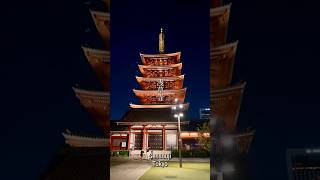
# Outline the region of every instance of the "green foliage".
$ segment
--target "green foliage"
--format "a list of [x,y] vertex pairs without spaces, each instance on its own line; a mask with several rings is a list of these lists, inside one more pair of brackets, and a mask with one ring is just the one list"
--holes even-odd
[[119,153],[120,156],[129,156],[129,151],[125,150],[121,151]]
[[194,157],[202,158],[205,157],[210,157],[210,152],[205,150],[201,151],[194,151],[193,154]]
[[[199,158],[210,157],[210,153],[208,151],[204,150],[182,150],[182,154],[181,152],[182,158]],[[178,158],[179,156],[179,151],[177,150],[173,150],[171,154],[172,154],[172,157],[174,157]]]
[[210,146],[211,148],[210,141],[210,136],[207,135],[210,134],[210,126],[209,122],[206,122],[204,123],[203,124],[198,126],[197,130],[199,135],[198,139],[197,137],[196,139],[202,148],[207,151],[210,152]]
[[129,155],[129,151],[127,150],[121,150],[117,151],[112,151],[112,156],[127,156],[128,157]]
[[172,150],[171,152],[171,156],[174,157],[179,157],[179,151],[177,150]]

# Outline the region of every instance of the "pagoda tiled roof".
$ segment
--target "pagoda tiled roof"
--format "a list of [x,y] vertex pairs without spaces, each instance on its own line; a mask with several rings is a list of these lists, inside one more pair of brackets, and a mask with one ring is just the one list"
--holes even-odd
[[154,78],[140,77],[136,76],[136,79],[137,81],[140,85],[143,90],[157,90],[159,85],[160,81],[161,80],[163,84],[163,88],[164,90],[171,89],[175,89],[175,90],[184,88],[183,87],[184,74],[180,76],[164,77],[158,78]]
[[140,69],[141,73],[144,73],[144,69],[148,69],[159,70],[164,70],[174,68],[178,68],[180,71],[182,68],[182,63],[178,63],[178,64],[165,65],[161,66],[145,65],[138,65],[139,69]]
[[[147,104],[143,105],[137,104],[132,104],[131,102],[130,107],[131,108],[171,108],[177,105],[167,104],[160,104],[162,105],[156,104],[157,105],[153,104]],[[183,105],[183,109],[188,110],[189,106],[189,103],[184,103],[186,104],[181,104]]]
[[118,120],[110,120],[110,131],[111,133],[118,132],[125,132],[129,131],[129,130],[128,126],[121,126],[117,125],[117,122],[121,122]]
[[[126,113],[120,122],[116,122],[120,124],[124,122],[128,122],[137,123],[137,122],[144,123],[142,122],[151,123],[160,123],[158,124],[165,123],[177,123],[177,119],[172,115],[174,115],[171,108],[130,108]],[[183,122],[183,117],[182,120]]]
[[110,18],[110,14],[106,12],[102,12],[93,10],[90,10],[92,18],[93,18],[95,24],[98,31],[102,37],[106,44],[106,46],[109,42],[110,36],[110,28],[109,24]]
[[73,88],[75,92],[77,97],[80,101],[81,103],[86,109],[90,114],[95,122],[102,128],[105,130],[109,130],[109,121],[110,101],[110,94],[109,92],[101,91],[93,91],[85,90],[77,88]]
[[140,53],[140,56],[142,61],[144,65],[167,65],[180,63],[181,52],[175,52],[177,53],[159,54],[144,54]]
[[159,58],[164,57],[178,57],[178,59],[180,59],[181,53],[182,52],[174,52],[176,53],[171,53],[155,54],[150,54],[140,53],[141,58],[149,57],[154,58],[161,57]]
[[226,44],[215,47],[211,49],[210,55],[213,56],[223,54],[231,53],[235,53],[236,49],[237,49],[238,41],[235,42]]
[[211,45],[211,47],[214,47],[225,44],[226,42],[227,33],[228,27],[229,17],[231,4],[230,4],[228,5],[227,5],[211,9],[210,10],[210,19],[211,17],[210,26],[210,35],[211,41],[210,39]]
[[86,90],[78,88],[73,88],[74,91],[79,99],[83,105],[87,106],[89,105],[94,106],[98,105],[107,106],[110,104],[108,103],[110,99],[110,93],[105,91],[98,91]]
[[85,47],[83,46],[82,48],[89,62],[98,63],[102,62],[103,63],[110,63],[110,52],[105,50],[98,49]]
[[165,65],[161,66],[145,65],[138,65],[140,71],[143,75],[145,77],[159,78],[164,77],[180,76],[181,75],[182,63],[178,63],[178,64]]
[[234,62],[236,54],[237,46],[238,42],[234,42],[229,44],[220,46],[211,50],[210,55],[211,64],[210,66],[211,80],[211,84],[214,89],[218,89],[227,87],[231,82],[232,78]]
[[[185,96],[187,88],[182,88],[184,89],[170,90],[163,90],[160,95],[159,90],[139,90],[133,89],[133,90],[135,94],[140,100],[141,103],[144,104],[174,104],[175,99],[177,99],[179,103],[184,103]],[[165,98],[163,101],[154,100],[156,99],[154,98],[159,98],[161,96]]]
[[63,137],[64,136],[66,144],[71,145],[69,146],[80,147],[105,147],[109,146],[109,142],[108,138],[104,137],[83,136],[71,134],[72,133],[62,133]]
[[229,15],[230,9],[232,4],[230,2],[230,4],[218,7],[212,8],[210,10],[210,15],[211,17],[216,16],[220,16],[221,14],[228,13]]
[[164,77],[159,78],[151,77],[142,77],[136,76],[136,78],[138,82],[145,81],[156,81],[160,79],[164,80],[165,81],[171,81],[169,80],[173,81],[178,80],[182,80],[184,79],[184,75],[179,75],[181,76]]
[[83,50],[87,58],[87,59],[91,66],[94,70],[101,81],[105,90],[110,90],[110,81],[109,83],[110,75],[110,52],[105,50],[94,49],[85,47],[82,47]]
[[210,98],[211,106],[213,117],[222,121],[223,123],[223,130],[227,132],[233,132],[237,124],[238,117],[240,110],[242,98],[244,90],[246,84],[247,83],[243,82],[223,89],[211,90],[210,94]]

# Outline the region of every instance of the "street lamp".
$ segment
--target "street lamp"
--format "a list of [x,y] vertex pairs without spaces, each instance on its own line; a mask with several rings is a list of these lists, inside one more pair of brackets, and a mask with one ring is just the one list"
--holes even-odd
[[183,104],[179,104],[177,97],[175,100],[175,104],[172,108],[172,109],[174,112],[174,117],[178,119],[178,144],[179,156],[179,160],[180,168],[182,168],[182,161],[181,150],[182,146],[181,131],[181,125],[180,127],[181,123],[180,118],[183,117]]

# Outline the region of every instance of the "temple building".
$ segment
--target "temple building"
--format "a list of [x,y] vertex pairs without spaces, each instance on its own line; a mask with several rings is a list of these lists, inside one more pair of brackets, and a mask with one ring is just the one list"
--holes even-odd
[[[210,37],[211,41],[210,64],[211,102],[211,111],[214,119],[211,122],[211,142],[212,146],[211,153],[211,179],[219,179],[223,177],[223,179],[249,179],[247,167],[247,156],[254,133],[252,130],[246,130],[244,131],[237,128],[238,120],[242,98],[246,84],[245,82],[232,83],[233,70],[238,42],[227,43],[227,34],[231,4],[224,6],[222,0],[211,0],[210,19]],[[234,171],[232,177],[228,175],[228,171]],[[229,169],[223,169],[228,165]]]
[[109,121],[110,89],[110,84],[109,80],[110,76],[110,54],[109,56],[110,47],[109,43],[110,39],[110,0],[105,0],[98,3],[99,4],[98,10],[89,10],[88,14],[90,13],[92,18],[92,22],[95,26],[97,32],[102,40],[103,47],[99,47],[99,45],[84,46],[82,47],[83,53],[102,84],[103,90],[98,91],[94,90],[83,89],[78,87],[73,88],[76,97],[78,98],[79,102],[87,111],[91,116],[94,123],[100,128],[102,133],[101,137],[99,137],[70,133],[72,132],[68,130],[62,133],[65,140],[65,144],[54,157],[47,170],[42,175],[40,179],[53,180],[58,179],[79,180],[84,179],[86,180],[109,179],[109,145],[110,125]]
[[[184,76],[182,72],[181,52],[171,53],[166,54],[164,51],[159,50],[160,54],[140,54],[142,64],[138,66],[141,76],[135,77],[141,88],[142,89],[133,89],[133,92],[140,101],[140,104],[134,104],[130,103],[130,108],[120,121],[116,122],[118,127],[121,126],[126,130],[117,131],[118,128],[112,129],[110,142],[111,150],[121,150],[125,149],[130,150],[131,154],[147,149],[157,151],[173,150],[178,148],[178,122],[173,113],[173,108],[179,108],[186,112],[190,104],[184,103],[187,88],[183,87]],[[181,124],[187,124],[187,121],[181,121]],[[163,37],[162,29],[159,36]],[[159,49],[162,47],[160,42]],[[161,43],[161,38],[159,40]]]

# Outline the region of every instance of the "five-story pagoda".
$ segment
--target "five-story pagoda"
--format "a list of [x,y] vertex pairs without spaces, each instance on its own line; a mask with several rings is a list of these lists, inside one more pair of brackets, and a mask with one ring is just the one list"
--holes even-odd
[[[131,151],[131,155],[147,149],[151,150],[155,153],[158,151],[162,151],[176,149],[178,148],[178,125],[177,120],[173,115],[172,108],[179,104],[179,108],[184,111],[188,109],[188,104],[184,103],[186,93],[186,89],[183,86],[184,75],[180,74],[182,70],[181,53],[179,52],[164,54],[164,36],[162,28],[159,37],[159,54],[140,54],[142,64],[137,66],[143,76],[135,77],[141,88],[142,89],[133,89],[134,94],[139,98],[141,104],[134,104],[130,103],[130,108],[124,116],[121,121],[117,122],[118,125],[124,125],[128,127],[128,143],[126,148]],[[117,150],[118,146],[112,141],[117,138],[115,133],[111,133],[111,138],[112,150]],[[182,121],[183,125],[187,121]]]

